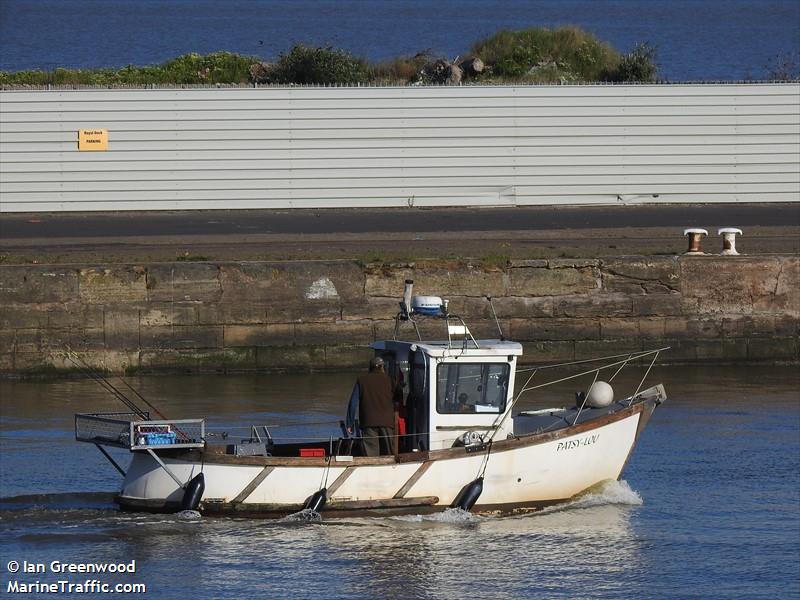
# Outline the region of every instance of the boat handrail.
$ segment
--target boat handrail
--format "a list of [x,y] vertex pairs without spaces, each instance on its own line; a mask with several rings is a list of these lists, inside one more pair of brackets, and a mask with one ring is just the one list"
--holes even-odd
[[[550,386],[566,381],[593,374],[596,382],[600,371],[614,367],[620,366],[608,381],[612,381],[626,365],[633,361],[652,355],[653,359],[635,392],[631,397],[630,403],[635,398],[651,369],[656,359],[661,352],[669,349],[669,347],[663,347],[653,350],[641,351],[589,360],[576,361],[548,366],[552,368],[557,367],[564,367],[576,364],[584,364],[588,362],[597,362],[601,360],[608,360],[621,357],[625,357],[624,359],[599,366],[591,369],[533,386],[528,386],[538,371],[548,367],[534,367],[533,371],[504,412],[498,415],[494,423],[495,429],[489,441],[493,440],[495,434],[500,430],[503,423],[512,413],[514,408],[524,393]],[[574,421],[576,424],[585,401],[585,397],[580,409],[577,413]]]
[[[654,361],[660,353],[670,349],[670,347],[664,347],[658,349],[618,356],[626,356],[627,358],[584,371],[553,380],[533,386],[528,387],[528,384],[538,371],[547,368],[547,366],[539,367],[534,368],[531,376],[512,402],[512,406],[523,393],[536,389],[542,388],[559,383],[588,375],[617,366],[625,366],[629,363],[647,356],[655,356],[645,375],[649,374],[650,369]],[[567,366],[575,364],[579,364],[590,361],[576,361],[572,363],[566,363],[552,366]],[[620,369],[608,380],[613,380],[621,369]],[[642,384],[641,382],[633,396],[638,392]],[[616,356],[612,356],[605,359],[616,358]],[[521,371],[517,369],[517,374]]]
[[544,370],[576,365],[610,360],[625,357],[630,357],[630,361],[639,358],[671,349],[668,347],[656,348],[658,349],[632,352],[587,359],[572,361],[561,363],[539,365],[516,369],[516,373],[520,373],[538,370]]
[[[395,324],[393,340],[398,341],[399,332],[401,323],[406,322],[412,324],[417,337],[417,341],[424,342],[418,326],[418,319],[421,322],[430,319],[434,319],[444,321],[445,329],[447,334],[448,348],[454,348],[454,336],[463,336],[460,343],[462,349],[466,349],[469,344],[473,344],[476,349],[480,347],[463,318],[459,315],[445,312],[437,315],[413,314],[405,314],[401,311],[395,317]],[[461,325],[451,325],[450,320],[454,320]]]

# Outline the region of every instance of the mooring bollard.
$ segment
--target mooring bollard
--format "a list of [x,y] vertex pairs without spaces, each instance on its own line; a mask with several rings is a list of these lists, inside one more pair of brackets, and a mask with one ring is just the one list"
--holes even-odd
[[720,255],[739,255],[739,254],[735,246],[736,235],[742,235],[742,230],[737,228],[727,227],[718,229],[718,235],[723,236],[723,249]]
[[684,236],[688,236],[689,240],[689,246],[685,254],[692,255],[700,255],[704,254],[701,249],[702,235],[708,235],[707,230],[700,228],[688,228],[684,230]]

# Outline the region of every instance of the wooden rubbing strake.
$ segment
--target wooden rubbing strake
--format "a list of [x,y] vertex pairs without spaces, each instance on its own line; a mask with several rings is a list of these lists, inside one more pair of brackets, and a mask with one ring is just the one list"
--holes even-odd
[[328,497],[332,497],[333,495],[339,488],[350,476],[354,472],[355,468],[351,466],[346,468],[333,482],[327,489]]
[[419,467],[393,497],[396,499],[404,497],[413,486],[432,465],[432,461],[424,461]]
[[244,502],[275,468],[272,466],[268,466],[263,468],[249,484],[231,501],[231,504],[238,504]]

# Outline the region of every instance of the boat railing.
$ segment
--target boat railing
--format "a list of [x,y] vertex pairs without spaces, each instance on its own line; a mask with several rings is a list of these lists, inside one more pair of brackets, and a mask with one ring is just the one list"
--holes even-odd
[[[600,372],[614,368],[614,373],[607,379],[612,382],[625,367],[644,358],[650,358],[650,363],[631,397],[636,396],[641,389],[660,353],[670,349],[668,346],[656,349],[641,351],[590,359],[554,364],[549,364],[519,368],[515,372],[519,374],[529,372],[531,374],[518,392],[514,402],[524,393],[566,381],[592,375],[596,380]],[[534,385],[531,384],[535,376],[542,371],[589,364],[599,362],[605,363],[596,367],[590,368],[555,379]]]
[[[655,349],[628,353],[556,364],[543,365],[517,369],[517,374],[530,372],[530,374],[513,399],[508,411],[497,418],[500,422],[507,417],[523,395],[529,392],[567,381],[588,376],[593,376],[592,383],[588,388],[592,387],[604,370],[615,370],[608,378],[608,382],[613,381],[624,368],[643,359],[649,360],[649,365],[633,393],[626,398],[628,406],[635,400],[640,399],[640,392],[651,370],[661,353],[670,349],[669,346]],[[533,380],[540,371],[584,365],[600,362],[604,364],[562,377],[533,385]],[[572,425],[576,424],[586,404],[587,397],[585,393],[575,415]]]
[[134,450],[192,448],[202,448],[205,444],[205,419],[149,420],[149,413],[119,413],[79,413],[75,415],[75,436],[77,441],[92,443],[99,446],[109,446]]
[[393,339],[399,340],[401,324],[406,323],[412,325],[418,341],[420,342],[424,341],[418,325],[424,322],[431,321],[444,323],[444,331],[447,336],[447,342],[448,348],[460,348],[465,349],[471,345],[473,348],[480,348],[480,346],[462,317],[458,315],[448,313],[444,313],[437,315],[405,315],[401,312],[395,316],[395,325]]

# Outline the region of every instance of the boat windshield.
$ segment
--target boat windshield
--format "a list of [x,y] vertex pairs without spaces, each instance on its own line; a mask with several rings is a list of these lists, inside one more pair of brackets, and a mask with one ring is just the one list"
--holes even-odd
[[504,411],[507,397],[507,385],[509,378],[509,365],[505,363],[439,363],[437,370],[437,411],[444,414],[463,413],[500,413]]

